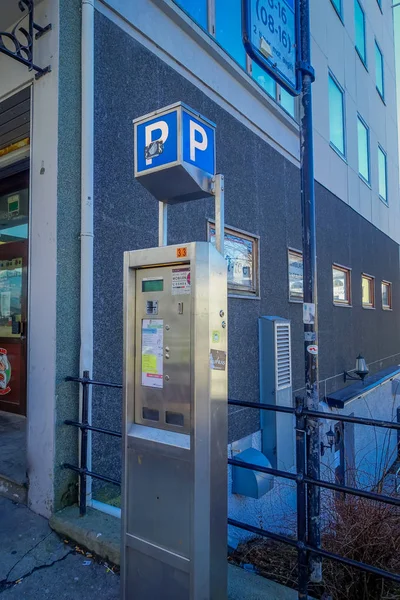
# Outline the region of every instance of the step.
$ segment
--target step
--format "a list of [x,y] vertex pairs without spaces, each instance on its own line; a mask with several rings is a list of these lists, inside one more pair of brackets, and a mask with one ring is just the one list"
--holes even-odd
[[4,475],[0,474],[0,496],[2,496],[21,504],[27,504],[27,496],[28,488],[26,480],[22,480],[16,481]]

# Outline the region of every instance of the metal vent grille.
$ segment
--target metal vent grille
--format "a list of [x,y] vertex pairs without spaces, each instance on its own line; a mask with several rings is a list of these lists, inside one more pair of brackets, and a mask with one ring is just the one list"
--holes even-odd
[[290,327],[290,323],[275,323],[275,341],[276,387],[277,391],[292,386],[291,361],[291,350]]

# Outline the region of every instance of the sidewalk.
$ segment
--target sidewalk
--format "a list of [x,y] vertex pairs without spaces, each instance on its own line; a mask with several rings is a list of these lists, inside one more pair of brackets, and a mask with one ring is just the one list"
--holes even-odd
[[[120,600],[119,576],[108,569],[108,565],[100,559],[83,555],[78,552],[74,543],[66,543],[49,526],[47,520],[33,513],[25,506],[0,496],[0,600]],[[231,565],[228,566],[228,600],[297,600],[297,592]],[[105,516],[96,511],[89,511],[96,523],[96,515]],[[73,506],[65,512],[74,512]]]
[[[73,545],[66,544],[50,528],[46,519],[34,514],[24,505],[15,504],[10,500],[0,497],[0,594],[1,600],[74,600],[80,599],[89,600],[119,600],[119,576],[107,570],[104,565],[76,552]],[[91,564],[85,565],[85,560]]]

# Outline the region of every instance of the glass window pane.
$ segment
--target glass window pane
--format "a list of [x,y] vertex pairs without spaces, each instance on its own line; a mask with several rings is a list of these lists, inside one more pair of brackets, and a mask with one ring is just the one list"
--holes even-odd
[[335,302],[342,303],[349,303],[349,293],[348,286],[349,276],[349,272],[344,270],[333,267],[333,297]]
[[293,117],[295,116],[295,98],[288,93],[285,89],[281,88],[280,93],[281,98],[280,101],[281,106]]
[[207,0],[175,0],[176,4],[178,4],[189,16],[206,30],[207,30]]
[[368,129],[364,124],[360,118],[358,118],[358,152],[359,174],[369,183],[369,133]]
[[[225,228],[224,233],[224,253],[227,266],[228,292],[240,295],[244,294],[255,295],[258,290],[257,253],[257,246],[258,240],[247,235]],[[215,226],[210,223],[208,229],[208,239],[214,246],[216,242]]]
[[365,306],[374,307],[374,280],[371,278],[366,276],[362,276],[362,304]]
[[391,285],[390,283],[382,282],[382,287],[381,285],[382,293],[382,304],[383,308],[391,308]]
[[216,39],[221,45],[239,65],[246,69],[246,54],[242,39],[242,31],[241,0],[216,0]]
[[383,56],[376,42],[375,44],[376,66],[376,86],[378,90],[382,97],[384,97],[384,73]]
[[342,0],[331,0],[331,1],[337,12],[341,17],[342,15]]
[[380,147],[378,147],[378,160],[379,182],[379,194],[382,199],[387,203],[387,162],[386,155]]
[[365,34],[365,18],[364,13],[358,0],[355,0],[355,35],[356,47],[364,63],[366,63],[366,57]]
[[252,65],[252,76],[255,81],[271,96],[276,100],[276,84],[272,77],[267,73],[262,70],[257,64],[253,62]]
[[329,76],[329,112],[330,134],[330,141],[343,156],[345,154],[344,133],[344,118],[343,97],[343,93],[331,76]]
[[293,251],[289,251],[288,256],[288,263],[289,285],[289,299],[294,300],[303,301],[303,258],[301,254]]

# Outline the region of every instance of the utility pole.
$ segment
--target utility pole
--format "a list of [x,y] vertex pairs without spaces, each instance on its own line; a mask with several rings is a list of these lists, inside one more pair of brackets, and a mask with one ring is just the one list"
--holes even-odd
[[[306,407],[311,410],[319,410],[318,335],[317,294],[316,231],[313,134],[312,97],[312,84],[315,78],[311,62],[311,44],[309,0],[300,0],[300,31],[302,87],[300,138],[301,170],[301,190],[303,241],[304,339],[305,369]],[[307,455],[307,476],[318,480],[320,476],[320,445],[319,424],[317,420],[308,418]],[[320,525],[320,489],[316,486],[308,486],[308,525],[308,540],[311,545],[318,548],[321,542]],[[310,555],[310,581],[319,582],[322,578],[322,562],[320,556]]]

